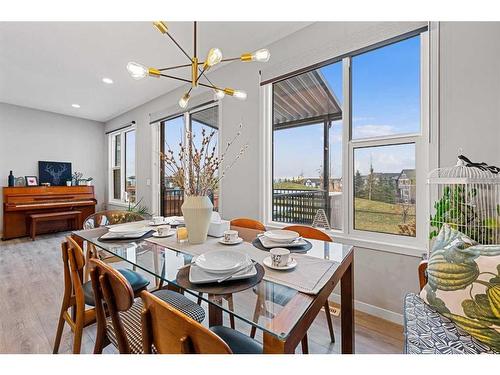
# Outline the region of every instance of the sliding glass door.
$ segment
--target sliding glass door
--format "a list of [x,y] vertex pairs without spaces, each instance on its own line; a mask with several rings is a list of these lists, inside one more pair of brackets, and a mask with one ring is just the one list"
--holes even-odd
[[[204,131],[208,136],[212,131],[216,131],[213,137],[214,141],[218,139],[218,106],[212,106],[199,110],[185,113],[161,122],[160,132],[161,146],[161,152],[164,153],[170,148],[178,161],[178,155],[182,146],[186,145],[189,138],[187,135],[188,131],[192,133],[192,143],[190,147],[194,146],[199,149]],[[160,160],[160,210],[162,216],[182,216],[181,206],[184,200],[184,193],[181,186],[176,186],[173,180],[171,171],[166,169]],[[217,188],[211,193],[210,197],[214,205],[214,210],[218,210],[218,203],[219,201],[218,190]]]

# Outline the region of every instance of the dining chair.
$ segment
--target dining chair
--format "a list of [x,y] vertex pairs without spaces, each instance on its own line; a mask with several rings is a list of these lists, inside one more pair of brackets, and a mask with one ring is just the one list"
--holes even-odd
[[209,329],[187,316],[181,313],[167,302],[146,291],[140,294],[144,305],[142,313],[142,324],[143,352],[149,354],[153,352],[161,354],[260,354],[264,351],[262,345],[245,335],[228,327],[216,326]]
[[[61,244],[62,251],[64,282],[64,291],[63,298],[53,350],[54,355],[58,353],[62,334],[65,322],[69,325],[74,334],[73,347],[73,354],[80,354],[83,328],[96,322],[95,300],[91,282],[83,282],[83,272],[85,265],[85,259],[82,248],[70,237],[66,237],[65,241]],[[133,271],[124,269],[118,271],[132,286],[133,293],[138,293],[145,289],[149,285],[149,281],[141,275]],[[85,305],[90,306],[90,309],[86,309]],[[71,314],[67,311],[71,308]]]
[[233,226],[245,228],[258,230],[265,231],[266,229],[264,225],[260,222],[256,220],[248,218],[237,218],[230,221],[230,225]]
[[[257,294],[257,301],[253,319],[256,323],[261,315],[269,316],[272,314],[267,311],[265,303],[268,299],[267,295],[273,295],[273,302],[284,306],[292,296],[288,288],[277,285],[272,286],[273,290],[272,293],[268,293],[269,284],[265,282],[259,289],[253,289]],[[333,242],[332,238],[324,232],[310,226],[296,225],[292,225],[284,228],[283,229],[297,232],[302,238],[314,239],[329,242]],[[331,340],[333,344],[335,341],[335,337],[329,303],[327,299],[324,305],[325,312]],[[308,347],[307,333],[302,340],[302,345],[303,353],[307,355]],[[250,337],[255,337],[256,331],[256,327],[252,326],[251,330]]]
[[[122,224],[132,222],[146,220],[143,216],[135,212],[120,210],[105,210],[93,214],[89,216],[83,221],[83,230],[93,229],[110,225]],[[87,263],[92,258],[98,258],[108,263],[119,262],[123,260],[119,257],[108,254],[103,251],[99,251],[93,244],[87,242],[85,257]],[[89,280],[89,271],[86,267],[84,277],[85,282]],[[136,271],[136,266],[133,266],[132,270]]]
[[[97,325],[97,332],[94,353],[98,354],[102,353],[103,348],[112,343],[123,354],[138,354],[143,353],[143,347],[141,327],[141,312],[144,306],[140,298],[134,299],[134,294],[131,285],[123,275],[108,264],[93,257],[90,261],[90,275],[96,303],[95,305]],[[183,295],[172,290],[162,289],[154,292],[155,296],[173,306],[179,311],[197,322],[202,322],[206,316],[203,308]],[[109,317],[105,316],[108,311]]]

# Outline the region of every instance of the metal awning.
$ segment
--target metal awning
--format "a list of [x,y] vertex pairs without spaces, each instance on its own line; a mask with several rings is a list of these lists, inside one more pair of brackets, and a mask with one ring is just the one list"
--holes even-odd
[[314,70],[278,82],[274,84],[273,98],[274,108],[273,124],[275,129],[281,129],[295,126],[301,123],[317,121],[332,120],[337,120],[342,118],[342,111],[339,102],[322,73],[318,70]]
[[207,108],[194,113],[191,113],[191,119],[198,122],[210,127],[217,129],[218,127],[218,106],[214,106]]

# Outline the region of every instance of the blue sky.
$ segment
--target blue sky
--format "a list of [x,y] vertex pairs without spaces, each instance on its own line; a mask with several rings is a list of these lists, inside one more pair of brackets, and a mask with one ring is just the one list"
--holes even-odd
[[[362,138],[385,135],[418,132],[420,128],[420,41],[419,36],[353,57],[352,62],[352,94],[353,138]],[[317,177],[322,160],[323,130],[318,124],[304,127],[274,132],[275,153],[274,176],[278,178],[297,176],[302,173],[307,177]],[[370,156],[373,161],[375,172],[398,172],[405,168],[414,168],[415,160],[414,147],[409,145],[360,150],[356,153],[355,166],[363,175],[369,172]],[[341,177],[341,123],[334,124],[330,136],[330,156],[331,176]],[[319,69],[342,104],[342,64],[339,62]]]

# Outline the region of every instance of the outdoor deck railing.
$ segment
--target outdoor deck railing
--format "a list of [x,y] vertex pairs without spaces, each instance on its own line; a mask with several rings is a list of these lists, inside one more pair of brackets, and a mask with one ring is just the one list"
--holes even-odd
[[[162,193],[162,215],[166,217],[169,216],[183,216],[181,208],[184,201],[184,194],[183,190],[179,189],[163,188]],[[211,200],[214,205],[214,210],[217,211],[218,203],[218,199],[217,195],[211,194],[209,196]]]
[[285,189],[273,189],[273,221],[288,223],[303,224],[311,224],[316,214],[318,209],[327,209],[325,197],[326,197],[325,191],[321,190],[307,190]]

